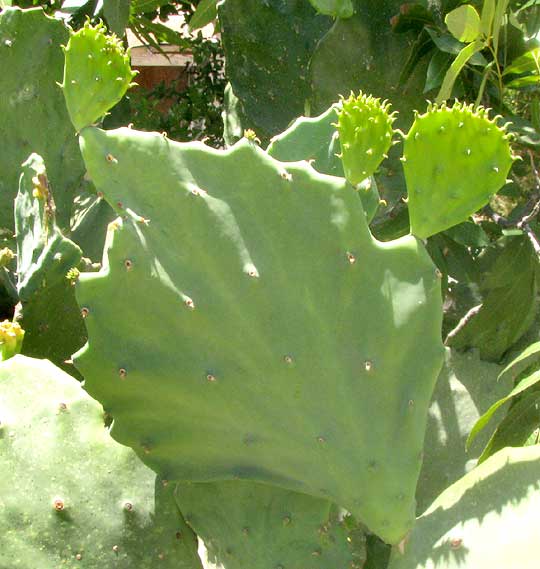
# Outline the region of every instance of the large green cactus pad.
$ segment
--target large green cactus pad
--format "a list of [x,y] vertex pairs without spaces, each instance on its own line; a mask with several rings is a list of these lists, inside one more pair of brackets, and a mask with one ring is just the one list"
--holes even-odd
[[[267,149],[268,154],[280,161],[287,162],[306,160],[319,172],[326,174],[344,177],[343,165],[339,157],[340,147],[336,125],[339,116],[334,105],[317,117],[300,117],[286,130],[272,139]],[[371,178],[362,179],[362,183],[358,185],[357,190],[369,223],[373,218],[379,206],[379,196],[375,179]]]
[[152,471],[143,465],[132,450],[116,443],[105,428],[102,408],[85,393],[78,382],[47,361],[17,356],[0,365],[0,529],[2,537],[0,569],[49,569],[56,567],[91,569],[150,569],[158,566],[169,569],[200,569],[195,537],[183,520],[174,502],[173,485],[163,486]]
[[508,448],[498,452],[442,493],[419,519],[413,531],[404,556],[396,551],[388,569],[496,569],[509,567],[523,569],[537,569],[540,552],[540,528],[538,521],[540,506],[540,445],[522,448]]
[[353,539],[343,521],[339,520],[339,511],[327,501],[261,484],[243,481],[229,481],[217,483],[180,483],[177,488],[176,499],[187,522],[204,541],[210,561],[227,569],[242,569],[249,567],[256,569],[274,568],[280,565],[288,569],[341,568],[361,567],[365,558],[365,549],[360,546],[355,550]]
[[376,242],[369,233],[360,200],[344,179],[321,175],[304,162],[283,164],[274,160],[246,139],[228,151],[215,151],[199,143],[177,144],[158,134],[122,129],[106,132],[92,127],[81,131],[82,150],[93,183],[124,216],[112,229],[102,274],[82,275],[77,297],[85,313],[90,342],[75,360],[90,391],[115,418],[113,436],[136,449],[148,464],[168,478],[201,481],[238,478],[264,482],[322,497],[349,509],[387,541],[399,541],[413,521],[414,491],[420,466],[427,407],[442,358],[440,282],[423,246],[412,236],[388,245]]
[[107,34],[105,28],[101,23],[94,27],[88,22],[78,31],[73,33],[65,49],[65,59],[64,78],[62,86],[70,116],[74,126],[78,130],[93,123],[99,119],[123,97],[136,73],[130,70],[129,55],[125,52],[122,42],[116,36]]
[[66,109],[64,98],[57,82],[61,81],[64,59],[61,47],[69,38],[69,31],[61,21],[46,17],[41,9],[22,10],[14,7],[4,9],[0,15],[0,58],[2,69],[0,76],[0,138],[2,145],[0,156],[0,228],[13,229],[13,201],[17,193],[21,165],[32,152],[39,153],[47,163],[50,182],[54,190],[59,226],[68,227],[73,196],[84,173],[84,168],[81,158],[75,133]]
[[465,221],[469,216],[488,203],[490,197],[504,185],[513,161],[507,133],[489,118],[487,110],[457,103],[451,107],[430,105],[426,114],[418,115],[405,140],[403,161],[408,191],[411,232],[418,237],[425,238]]

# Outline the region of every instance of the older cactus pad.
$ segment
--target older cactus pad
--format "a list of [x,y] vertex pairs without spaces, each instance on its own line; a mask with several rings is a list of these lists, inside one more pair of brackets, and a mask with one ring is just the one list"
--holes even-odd
[[17,245],[17,264],[18,281],[17,288],[21,300],[25,301],[41,287],[45,278],[49,285],[64,279],[68,270],[79,263],[82,253],[77,245],[63,236],[56,224],[54,203],[43,159],[38,154],[32,154],[23,165],[18,194],[15,203],[15,222]]
[[157,566],[172,569],[200,569],[194,535],[185,524],[174,502],[172,484],[165,488],[152,471],[143,465],[132,450],[116,443],[105,428],[102,408],[84,392],[77,381],[46,361],[17,356],[0,365],[0,531],[2,536],[0,562],[1,569],[50,569],[54,567],[149,569]]
[[22,353],[29,356],[44,357],[67,369],[63,362],[85,343],[86,337],[85,327],[76,302],[73,287],[66,278],[66,273],[80,262],[82,252],[77,245],[64,236],[56,224],[55,206],[44,162],[39,155],[33,153],[23,165],[18,195],[15,201],[15,222],[17,246],[17,288],[20,305],[16,315],[26,332]]
[[508,448],[498,452],[442,493],[419,519],[413,531],[404,556],[396,552],[388,569],[438,569],[487,568],[496,569],[509,567],[523,569],[537,569],[540,552],[540,528],[538,521],[540,506],[540,445],[522,448]]
[[230,481],[217,483],[179,483],[175,497],[187,522],[204,541],[210,561],[227,569],[262,568],[274,568],[280,565],[288,569],[316,569],[361,567],[365,557],[365,551],[361,545],[355,551],[344,522],[340,521],[335,507],[328,501],[258,483],[242,481]]
[[61,81],[64,58],[60,44],[68,42],[69,34],[67,27],[60,21],[46,16],[41,9],[22,10],[16,7],[3,9],[0,15],[0,60],[1,64],[0,83],[0,138],[2,145],[0,156],[0,228],[13,229],[13,201],[17,193],[21,165],[32,152],[40,153],[48,164],[50,182],[55,191],[58,222],[62,228],[69,225],[73,196],[84,173],[84,169],[74,129],[66,109],[64,98],[57,82]]
[[[344,177],[342,161],[339,157],[339,142],[335,124],[339,118],[334,104],[324,113],[317,117],[300,117],[285,131],[272,139],[267,149],[268,154],[280,161],[285,162],[308,160],[317,171],[326,174]],[[379,203],[379,195],[375,179],[371,177],[364,180],[357,188],[368,222],[372,220],[377,210]]]
[[409,197],[411,232],[418,237],[425,238],[464,221],[477,210],[487,204],[491,196],[504,185],[513,161],[507,133],[489,118],[486,109],[461,104],[456,102],[453,107],[430,105],[426,113],[417,117],[405,140],[403,161]]
[[125,51],[121,41],[116,36],[106,34],[106,30],[102,24],[92,26],[88,21],[83,28],[72,34],[65,50],[65,62],[63,88],[67,106],[73,125],[78,130],[93,123],[99,119],[123,97],[136,73],[131,71],[128,55]]
[[427,407],[442,359],[440,285],[434,267],[420,243],[412,236],[390,244],[379,244],[370,235],[360,200],[344,179],[321,175],[304,162],[283,164],[274,160],[254,144],[244,140],[228,151],[214,151],[199,143],[177,144],[158,134],[122,129],[106,132],[91,127],[81,131],[81,145],[90,176],[105,198],[123,214],[123,221],[113,224],[102,273],[81,275],[77,296],[86,316],[89,344],[75,359],[89,390],[115,418],[113,436],[136,449],[148,464],[169,479],[207,481],[237,478],[265,482],[329,499],[350,510],[387,541],[398,541],[413,523],[414,491],[420,466]]
[[353,185],[359,184],[369,176],[373,175],[385,157],[392,143],[394,116],[389,113],[390,105],[372,96],[368,96],[361,93],[357,96],[351,93],[350,98],[341,100],[341,107],[338,112],[338,130],[345,176]]
[[310,59],[316,45],[333,23],[331,18],[318,14],[308,0],[269,0],[255,3],[251,0],[228,0],[217,4],[224,51],[227,63],[227,74],[235,94],[241,104],[245,122],[242,128],[253,128],[261,139],[265,140],[285,129],[290,122],[304,112],[306,100],[310,97],[309,71]]

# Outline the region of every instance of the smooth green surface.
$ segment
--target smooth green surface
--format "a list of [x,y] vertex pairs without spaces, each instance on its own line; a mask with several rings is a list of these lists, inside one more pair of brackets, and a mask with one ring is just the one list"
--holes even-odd
[[62,227],[68,227],[73,196],[84,173],[84,168],[81,158],[75,133],[67,112],[62,92],[56,83],[61,81],[64,57],[60,46],[68,41],[69,31],[61,21],[46,17],[41,9],[22,10],[18,8],[5,8],[0,15],[0,59],[2,71],[0,75],[0,138],[2,145],[0,156],[0,227],[13,231],[13,204],[18,188],[21,165],[32,152],[40,153],[47,164],[51,184],[54,189],[58,223]]
[[337,101],[340,95],[346,96],[352,91],[356,92],[360,90],[366,94],[388,99],[400,114],[397,125],[401,128],[407,128],[411,123],[413,109],[419,108],[426,103],[422,91],[425,76],[423,64],[419,64],[412,75],[404,84],[400,84],[400,76],[410,54],[412,42],[408,34],[394,34],[390,22],[391,18],[400,12],[403,0],[354,0],[355,14],[350,18],[336,20],[333,26],[317,45],[312,55],[310,65],[310,78],[312,90],[313,112],[321,112]]
[[414,491],[419,470],[428,404],[442,360],[440,283],[428,254],[413,236],[391,243],[378,243],[370,236],[360,200],[343,179],[322,175],[304,163],[279,164],[251,142],[244,141],[227,151],[215,151],[199,143],[177,144],[158,134],[124,129],[106,132],[90,127],[81,132],[82,149],[93,183],[125,218],[111,232],[106,254],[107,264],[101,273],[81,276],[77,299],[87,311],[88,346],[75,358],[87,388],[115,418],[113,437],[135,448],[147,463],[167,477],[196,481],[243,479],[266,482],[328,499],[348,509],[388,542],[399,542],[414,519]]
[[104,0],[103,5],[103,12],[106,20],[111,31],[121,38],[124,36],[126,27],[128,23],[130,14],[130,0]]
[[336,106],[333,105],[318,117],[306,117],[302,116],[297,119],[282,133],[272,138],[267,149],[268,154],[277,160],[284,162],[291,162],[303,160],[309,161],[318,172],[336,176],[344,177],[343,167],[339,157],[340,149],[336,127],[338,116]]
[[131,71],[129,54],[125,52],[122,42],[115,36],[107,34],[105,28],[101,23],[93,27],[88,20],[82,29],[72,33],[65,49],[65,58],[64,77],[62,86],[68,110],[73,124],[78,132],[84,127],[93,124],[122,99],[136,73]]
[[419,519],[413,531],[404,556],[396,551],[388,569],[505,569],[509,567],[523,569],[537,569],[540,552],[540,527],[538,523],[538,513],[540,509],[540,445],[530,447],[502,450],[443,492]]
[[42,158],[36,154],[32,154],[23,166],[19,190],[15,203],[15,221],[17,248],[17,288],[19,304],[16,311],[16,317],[26,333],[22,353],[29,356],[46,358],[74,374],[73,368],[63,363],[86,342],[86,330],[76,301],[72,284],[66,277],[68,271],[79,264],[82,252],[78,246],[63,235],[56,223],[52,190]]
[[71,220],[69,237],[81,247],[85,258],[89,258],[94,262],[101,262],[103,254],[103,249],[108,225],[116,216],[115,212],[103,198],[98,195],[93,185],[89,182],[85,182],[81,187],[75,198],[73,208],[73,212]]
[[496,401],[505,395],[512,388],[512,383],[509,379],[497,380],[501,367],[495,364],[481,361],[477,353],[471,352],[463,354],[447,348],[445,362],[439,376],[428,414],[428,422],[424,447],[424,460],[417,488],[417,507],[419,513],[423,512],[440,493],[467,473],[475,464],[489,438],[489,431],[484,432],[470,449],[466,450],[466,440],[472,428],[481,415]]
[[404,167],[408,192],[411,232],[418,237],[426,238],[460,223],[488,203],[491,196],[504,186],[513,161],[507,135],[488,115],[485,109],[475,109],[457,102],[451,107],[430,105],[426,113],[417,116],[404,142]]
[[174,569],[197,569],[201,567],[196,551],[196,538],[183,520],[174,502],[172,483],[165,488],[152,471],[143,465],[132,450],[116,443],[105,428],[102,408],[85,393],[78,382],[47,361],[17,356],[0,365],[0,530],[2,537],[0,569],[49,569],[59,567],[89,569],[148,569],[158,567]]
[[219,18],[228,76],[235,94],[241,100],[247,120],[244,128],[252,128],[261,139],[267,139],[283,131],[291,121],[305,112],[305,102],[311,95],[308,71],[310,59],[316,45],[333,23],[331,18],[318,14],[308,0],[270,0],[255,3],[251,0],[226,0],[218,6]]
[[[290,162],[302,160],[308,161],[318,172],[336,176],[344,177],[342,161],[339,157],[340,147],[336,126],[338,119],[336,107],[332,106],[325,112],[317,117],[300,117],[285,131],[272,139],[267,149],[268,154],[274,158],[283,162]],[[372,220],[379,206],[379,196],[375,179],[371,177],[366,179],[358,186],[357,190],[365,212],[368,223]]]
[[481,30],[481,22],[480,17],[474,6],[467,4],[458,7],[447,14],[445,18],[445,22],[449,30],[456,39],[462,42],[471,42],[478,38]]
[[176,500],[188,523],[205,543],[210,561],[227,569],[242,569],[249,567],[256,569],[274,568],[280,565],[289,569],[330,568],[348,568],[352,565],[361,566],[366,554],[364,547],[354,549],[352,539],[348,542],[349,532],[339,517],[339,512],[327,501],[261,484],[242,481],[230,481],[218,483],[179,483],[176,492]]

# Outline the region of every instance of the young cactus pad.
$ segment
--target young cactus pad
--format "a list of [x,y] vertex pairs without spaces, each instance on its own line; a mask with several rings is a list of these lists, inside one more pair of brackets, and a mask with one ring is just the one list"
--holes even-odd
[[414,522],[414,492],[419,471],[428,404],[442,360],[440,281],[424,247],[411,235],[393,243],[378,244],[369,233],[361,203],[353,189],[342,179],[319,174],[305,163],[279,163],[246,139],[226,151],[215,151],[200,143],[178,144],[157,133],[144,133],[125,128],[107,132],[92,127],[81,131],[81,147],[92,181],[123,217],[112,225],[101,273],[81,274],[76,293],[85,316],[90,341],[75,359],[85,378],[85,387],[114,417],[113,437],[135,448],[143,459],[166,478],[199,481],[246,479],[269,483],[325,498],[350,510],[388,542],[398,542]]
[[18,355],[0,365],[0,528],[1,542],[0,567],[12,569],[49,569],[59,567],[89,569],[152,569],[159,566],[168,569],[202,569],[196,553],[196,539],[181,517],[174,501],[173,485],[165,487],[152,471],[143,465],[132,450],[116,443],[105,427],[102,407],[86,394],[77,381],[45,360],[37,360]]
[[82,29],[72,34],[65,50],[65,59],[64,78],[62,86],[71,120],[77,131],[93,123],[99,119],[123,97],[136,73],[131,71],[128,53],[124,49],[121,40],[114,35],[107,34],[103,23],[93,26],[87,21]]
[[338,112],[338,121],[337,125],[341,147],[342,160],[345,177],[355,186],[360,183],[375,172],[385,157],[392,144],[394,115],[389,113],[390,105],[372,96],[365,95],[361,93],[356,97],[352,92],[348,99],[341,99],[341,107]]
[[444,491],[418,520],[403,555],[396,551],[388,569],[497,569],[502,568],[537,569],[540,552],[540,528],[538,521],[540,506],[540,445],[521,448],[507,448],[500,451]]
[[491,120],[486,109],[466,105],[456,102],[453,107],[430,105],[426,113],[417,117],[405,139],[403,160],[408,192],[411,232],[418,237],[425,238],[465,221],[469,216],[488,203],[490,197],[504,185],[513,162],[513,158],[507,134],[504,129],[497,126],[495,119]]
[[204,542],[211,562],[226,569],[262,569],[282,566],[288,569],[332,568],[341,569],[355,567],[355,562],[365,561],[365,550],[360,546],[355,551],[346,526],[339,519],[339,512],[329,501],[263,484],[243,481],[227,481],[216,483],[179,483],[176,492],[176,500],[187,522]]

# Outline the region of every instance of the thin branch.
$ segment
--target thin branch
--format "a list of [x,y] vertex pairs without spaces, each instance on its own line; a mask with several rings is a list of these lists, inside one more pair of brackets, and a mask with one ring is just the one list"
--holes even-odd
[[528,224],[524,224],[521,228],[527,236],[538,258],[540,259],[540,243],[536,235]]
[[532,193],[528,204],[525,210],[526,212],[520,220],[516,222],[512,222],[496,213],[488,206],[487,211],[492,220],[501,227],[506,228],[514,227],[523,231],[529,240],[538,258],[540,259],[540,241],[529,224],[540,214],[540,176],[536,168],[532,152],[529,152],[531,167],[536,182],[536,186]]
[[469,323],[471,319],[479,313],[483,305],[484,304],[480,304],[470,309],[465,315],[459,322],[457,326],[448,334],[444,342],[444,346],[448,346],[455,336],[459,334],[464,327]]
[[534,161],[534,157],[533,153],[530,149],[528,152],[532,171],[535,177],[536,185],[536,193],[540,193],[540,176],[536,168]]

